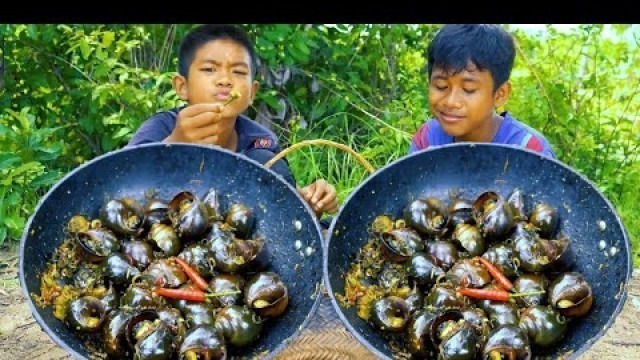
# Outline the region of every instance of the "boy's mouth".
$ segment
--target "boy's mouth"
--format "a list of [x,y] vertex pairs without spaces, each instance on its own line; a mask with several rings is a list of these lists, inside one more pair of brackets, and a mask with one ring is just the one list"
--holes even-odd
[[225,105],[229,104],[231,102],[236,99],[240,97],[240,94],[236,91],[231,90],[233,91],[225,92],[220,92],[215,94],[214,96],[217,101],[221,102]]
[[462,116],[459,116],[452,114],[441,112],[439,112],[439,116],[438,116],[440,120],[448,124],[454,124],[458,123],[464,119],[466,117]]

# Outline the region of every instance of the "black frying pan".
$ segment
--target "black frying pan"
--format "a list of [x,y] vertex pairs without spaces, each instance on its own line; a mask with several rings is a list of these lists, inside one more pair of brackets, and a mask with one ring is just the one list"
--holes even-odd
[[[593,288],[595,300],[589,315],[573,323],[565,338],[557,345],[545,351],[536,350],[536,354],[557,356],[572,351],[570,358],[576,358],[598,340],[612,324],[622,308],[627,296],[627,287],[632,271],[632,260],[628,235],[614,207],[590,181],[562,163],[531,151],[506,145],[461,143],[431,149],[404,157],[380,169],[357,187],[350,195],[332,224],[325,262],[325,279],[333,304],[346,327],[369,349],[381,358],[390,359],[391,351],[387,343],[379,333],[357,316],[355,307],[344,308],[336,301],[335,293],[344,294],[344,275],[357,252],[368,240],[367,230],[375,216],[386,213],[399,218],[405,205],[419,195],[435,196],[448,202],[448,190],[459,189],[468,199],[474,199],[484,191],[493,190],[506,197],[516,186],[524,192],[529,211],[534,201],[545,201],[557,208],[561,220],[559,227],[572,241],[569,248],[574,270],[583,273]],[[600,240],[607,242],[604,250],[599,249]],[[614,256],[609,256],[612,246],[618,250]],[[601,220],[607,227],[602,231],[598,225]]]
[[[145,191],[153,188],[158,190],[158,196],[168,199],[182,190],[191,191],[202,198],[212,186],[220,192],[223,208],[231,202],[243,202],[255,210],[256,227],[267,239],[267,247],[271,260],[269,270],[277,272],[288,287],[290,299],[287,310],[282,316],[267,322],[257,343],[237,354],[250,357],[258,355],[267,358],[273,357],[293,340],[307,323],[319,304],[317,290],[322,280],[321,272],[323,248],[322,234],[313,212],[293,187],[272,171],[245,157],[219,148],[182,144],[151,144],[127,148],[98,157],[72,171],[62,179],[43,197],[26,225],[20,248],[20,281],[32,313],[44,331],[60,346],[76,357],[87,358],[87,350],[76,335],[52,315],[51,307],[41,308],[35,305],[31,294],[40,294],[40,276],[53,251],[64,241],[64,227],[71,216],[81,213],[96,217],[100,207],[107,198],[131,196],[143,201]],[[295,248],[295,240],[300,240],[303,246],[299,251]],[[304,251],[308,247],[314,250],[308,257]],[[302,226],[298,231],[294,223],[297,219]]]

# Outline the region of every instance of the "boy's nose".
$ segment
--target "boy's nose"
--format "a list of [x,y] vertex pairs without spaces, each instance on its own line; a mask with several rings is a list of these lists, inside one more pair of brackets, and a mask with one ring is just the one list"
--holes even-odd
[[446,107],[451,108],[458,108],[462,106],[461,98],[458,93],[458,91],[450,91],[446,96],[444,100],[444,103]]
[[216,80],[216,85],[221,86],[228,86],[232,85],[232,83],[231,76],[229,71],[228,71],[223,70],[219,72],[219,75]]

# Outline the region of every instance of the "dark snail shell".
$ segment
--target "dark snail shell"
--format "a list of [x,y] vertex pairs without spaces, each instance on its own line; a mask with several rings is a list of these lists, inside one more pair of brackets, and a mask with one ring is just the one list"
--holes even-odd
[[530,272],[543,272],[561,264],[563,260],[563,256],[566,252],[569,246],[570,241],[567,237],[554,240],[550,240],[539,238],[532,242],[524,240],[515,243],[515,250],[519,263],[519,267],[525,271]]
[[518,269],[514,260],[516,256],[513,249],[513,245],[501,243],[492,246],[481,256],[488,260],[493,264],[506,276],[512,279],[518,275]]
[[492,277],[483,265],[477,259],[464,259],[455,263],[448,273],[448,278],[455,283],[463,287],[481,288],[488,284],[492,281]]
[[114,284],[123,286],[130,284],[133,278],[141,274],[139,270],[129,262],[127,258],[121,253],[114,253],[105,259],[103,263],[104,274]]
[[425,298],[424,304],[425,308],[429,306],[437,308],[464,308],[468,303],[465,296],[459,295],[455,287],[449,282],[445,282],[434,285]]
[[211,188],[205,195],[202,202],[206,209],[207,210],[209,223],[211,223],[215,221],[219,221],[223,220],[220,201],[219,197],[218,192],[215,188]]
[[530,216],[530,223],[537,228],[541,237],[548,239],[552,238],[555,232],[558,222],[558,217],[557,210],[549,204],[545,203],[537,203],[534,207]]
[[264,272],[254,275],[247,283],[244,290],[245,303],[259,315],[263,317],[276,317],[282,314],[287,307],[289,300],[288,291],[286,286],[275,272]]
[[461,224],[465,224],[474,225],[476,220],[473,217],[473,202],[470,200],[462,198],[454,198],[450,203],[448,209],[450,219],[449,220],[449,229],[453,231]]
[[591,308],[594,298],[591,287],[584,276],[577,272],[569,272],[562,274],[555,279],[549,287],[549,303],[565,316],[570,317],[580,317],[585,315]]
[[514,221],[527,221],[526,208],[525,209],[524,197],[520,189],[516,189],[507,197],[507,202],[511,207],[514,218]]
[[137,240],[132,241],[127,241],[123,242],[122,247],[122,252],[129,260],[131,264],[141,270],[144,270],[155,258],[153,251],[152,246],[146,242]]
[[408,275],[417,283],[421,285],[431,285],[435,284],[437,279],[445,275],[445,271],[437,265],[432,256],[421,252],[415,252],[408,263]]
[[187,330],[185,320],[182,315],[181,311],[176,308],[170,307],[164,307],[156,309],[159,319],[164,323],[179,342],[181,342]]
[[132,309],[118,308],[111,311],[108,315],[102,330],[102,338],[104,342],[104,348],[107,353],[117,358],[127,358],[131,351],[128,344],[126,336],[126,329],[128,321],[135,315]]
[[519,293],[531,292],[546,291],[542,294],[537,294],[518,297],[517,296],[516,301],[520,306],[527,307],[538,305],[547,305],[547,294],[546,292],[549,286],[549,281],[544,274],[523,274],[514,281],[514,292]]
[[256,271],[265,268],[269,262],[268,252],[266,248],[266,242],[264,238],[258,238],[250,240],[234,239],[228,242],[220,238],[209,245],[215,261],[215,267],[221,271],[230,273],[243,271],[248,269]]
[[189,329],[179,349],[179,355],[181,359],[191,359],[196,358],[214,360],[227,360],[227,350],[223,336],[213,325],[201,325]]
[[192,266],[203,278],[208,279],[211,277],[214,272],[215,265],[215,261],[208,247],[203,244],[191,244],[182,251],[178,256],[180,258]]
[[243,277],[238,274],[231,274],[221,273],[214,276],[209,283],[209,287],[213,293],[220,292],[240,291],[236,294],[218,296],[212,299],[212,304],[218,307],[222,307],[241,304],[243,300],[243,293],[245,285],[245,281]]
[[168,201],[163,199],[155,198],[151,198],[146,201],[143,211],[144,213],[145,222],[145,226],[148,230],[153,224],[159,223],[168,224],[172,224],[168,214],[169,210],[168,205]]
[[172,226],[162,223],[156,223],[152,225],[148,234],[149,241],[155,245],[159,249],[163,252],[165,256],[173,256],[178,254],[180,250],[181,244],[180,240],[176,232]]
[[400,332],[404,330],[410,318],[410,312],[407,304],[405,300],[396,296],[388,296],[379,299],[374,302],[371,308],[370,321],[380,330],[387,332]]
[[205,233],[209,225],[208,218],[208,211],[200,199],[192,193],[184,191],[174,196],[168,205],[168,214],[177,235],[182,240],[187,241],[199,240]]
[[403,215],[408,226],[416,230],[422,234],[431,236],[442,235],[447,229],[449,218],[448,210],[444,202],[439,199],[431,197],[423,199],[417,199],[410,202],[404,210]]
[[164,298],[154,295],[151,289],[144,285],[140,284],[138,285],[132,285],[125,291],[120,300],[120,305],[130,308],[139,309],[154,308],[159,306],[165,303]]
[[170,259],[159,259],[152,262],[142,274],[142,278],[149,284],[161,287],[176,288],[185,283],[188,279],[180,266],[174,261]]
[[215,326],[222,334],[227,344],[237,347],[242,347],[251,344],[259,337],[263,327],[263,320],[253,311],[243,306],[231,305],[220,310],[216,317]]
[[463,318],[462,313],[456,309],[443,310],[438,308],[426,308],[416,312],[411,318],[407,326],[407,342],[411,353],[423,357],[433,355],[437,347],[441,342],[438,336],[438,330],[442,324],[448,321],[457,321]]
[[106,311],[104,305],[101,300],[92,296],[84,296],[71,301],[67,307],[65,319],[68,325],[73,329],[84,332],[97,332],[101,327],[106,317]]
[[490,333],[487,341],[484,347],[483,353],[484,355],[483,359],[488,360],[493,359],[492,353],[504,355],[504,359],[526,360],[530,360],[532,355],[529,340],[525,332],[521,330],[518,326],[512,325],[506,325],[497,327]]
[[489,241],[499,241],[505,239],[510,233],[514,225],[514,219],[511,206],[507,204],[501,196],[494,192],[485,192],[478,197],[474,203],[473,208],[474,217],[477,224],[485,239]]
[[522,311],[520,319],[520,328],[527,333],[529,338],[532,343],[541,346],[549,346],[557,342],[563,337],[567,330],[568,324],[568,320],[553,308],[549,306],[537,305],[532,307],[527,308]]
[[104,228],[100,228],[96,229],[91,229],[87,231],[78,233],[76,240],[78,246],[78,250],[81,256],[85,258],[87,261],[96,263],[103,261],[106,257],[119,251],[120,249],[120,242],[111,230]]
[[439,360],[471,360],[475,359],[476,354],[479,353],[481,345],[478,336],[470,325],[465,322],[457,323],[453,321],[444,326],[449,335],[444,335],[444,338],[439,346]]
[[438,266],[439,266],[446,271],[450,269],[458,260],[458,251],[454,244],[448,241],[438,240],[439,241],[431,242],[427,243],[426,248],[426,253],[432,256]]
[[232,204],[230,207],[226,217],[225,222],[234,229],[234,234],[239,238],[243,239],[247,239],[251,235],[255,221],[254,216],[253,210],[247,206],[243,204]]
[[126,328],[127,338],[130,348],[134,349],[134,359],[147,360],[154,360],[169,359],[175,351],[177,346],[176,338],[169,327],[160,318],[159,312],[149,309],[140,311],[129,319]]
[[195,327],[205,325],[214,325],[216,317],[214,313],[216,308],[212,304],[208,303],[197,303],[188,301],[183,303],[183,305],[179,307],[184,316],[185,322],[189,329]]
[[451,237],[453,242],[458,245],[472,257],[474,256],[478,256],[484,253],[485,249],[485,242],[479,229],[474,225],[464,223],[460,223],[454,229]]
[[381,235],[382,249],[386,257],[392,261],[397,262],[405,262],[416,252],[420,252],[424,250],[424,243],[417,232],[410,228],[401,228],[397,229],[394,229]]
[[128,198],[116,199],[112,199],[106,202],[100,210],[100,219],[105,226],[118,234],[127,236],[140,234],[144,228],[144,211],[142,206],[136,199],[126,197]]

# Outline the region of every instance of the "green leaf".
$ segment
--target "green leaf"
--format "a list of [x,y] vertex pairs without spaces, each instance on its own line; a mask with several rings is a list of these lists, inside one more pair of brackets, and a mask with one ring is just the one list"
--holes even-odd
[[21,157],[13,154],[11,153],[0,153],[0,169],[7,169],[12,165],[20,161],[21,161]]
[[86,40],[87,39],[82,39],[80,42],[79,46],[81,51],[81,54],[82,56],[85,60],[89,58],[91,51],[91,49],[89,45]]
[[24,226],[25,222],[25,220],[18,215],[17,214],[14,214],[7,216],[3,219],[3,223],[10,229],[13,229],[22,230]]
[[42,187],[46,187],[54,184],[58,180],[60,176],[60,172],[56,170],[51,170],[53,171],[48,171],[40,175],[31,181],[30,186],[35,188]]
[[7,237],[7,229],[4,227],[0,227],[0,247],[3,244]]
[[112,31],[106,31],[103,35],[102,43],[103,47],[107,48],[108,47],[112,44],[115,37],[115,33]]

